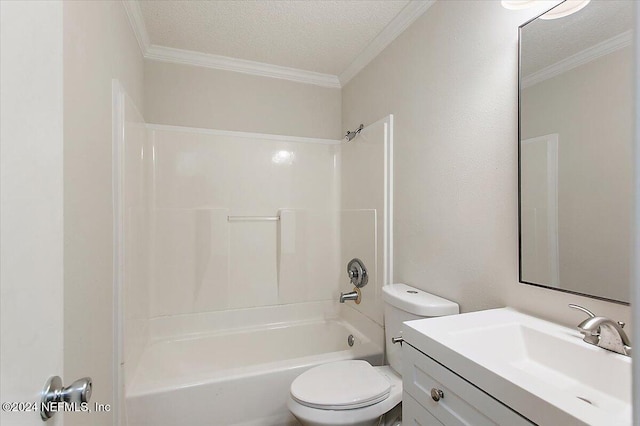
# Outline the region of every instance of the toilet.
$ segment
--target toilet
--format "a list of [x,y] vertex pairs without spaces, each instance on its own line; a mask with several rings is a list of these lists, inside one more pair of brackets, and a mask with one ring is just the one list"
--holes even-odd
[[[312,368],[296,378],[291,385],[287,405],[291,413],[305,426],[337,426],[341,425],[360,426],[377,425],[380,417],[400,404],[402,399],[402,363],[401,344],[392,342],[392,338],[401,336],[401,329],[403,321],[456,314],[460,313],[458,304],[404,284],[394,284],[383,287],[385,338],[386,355],[389,365],[374,367],[362,360],[348,360],[329,363]],[[392,425],[399,425],[398,421],[390,418]]]

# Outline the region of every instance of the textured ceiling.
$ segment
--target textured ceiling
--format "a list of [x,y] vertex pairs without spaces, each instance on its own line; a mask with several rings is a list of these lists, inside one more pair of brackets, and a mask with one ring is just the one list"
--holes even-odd
[[522,37],[522,74],[525,76],[551,65],[561,60],[633,28],[634,6],[633,1],[623,0],[592,0],[585,8],[571,15],[562,18],[551,20],[544,20],[538,19],[528,24],[523,28]]
[[151,44],[226,56],[335,75],[340,74],[369,43],[407,4],[409,0],[316,0],[201,1],[142,1],[140,5]]

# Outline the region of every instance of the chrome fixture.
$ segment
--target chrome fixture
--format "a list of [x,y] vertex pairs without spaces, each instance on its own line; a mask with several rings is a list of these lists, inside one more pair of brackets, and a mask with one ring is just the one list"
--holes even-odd
[[352,131],[347,131],[347,132],[344,137],[348,143],[349,142],[352,140],[363,130],[364,126],[365,125],[361,124],[360,125],[356,130]]
[[608,318],[597,316],[589,310],[581,306],[573,304],[569,304],[568,306],[586,313],[589,317],[578,325],[577,328],[584,336],[583,341],[590,344],[624,355],[631,356],[632,349],[630,341],[623,329],[625,322],[616,322]]
[[355,342],[355,339],[352,333],[348,337],[347,342],[350,347],[352,347],[353,346]]
[[339,301],[343,303],[347,300],[353,300],[356,304],[360,304],[362,295],[361,294],[360,288],[365,286],[368,282],[368,274],[366,268],[360,259],[354,258],[347,264],[347,273],[351,283],[355,286],[354,290],[348,293],[341,293]]
[[63,387],[62,380],[59,376],[52,376],[47,381],[41,395],[40,413],[43,421],[50,419],[55,413],[59,411],[58,404],[64,403],[73,405],[75,409],[80,409],[81,405],[89,402],[92,392],[92,379],[88,376],[75,381],[69,387]]
[[364,287],[368,282],[368,275],[366,267],[360,259],[354,258],[348,263],[347,268],[347,273],[351,283],[358,288]]
[[402,336],[398,336],[400,337],[392,337],[391,340],[392,344],[395,344],[400,343],[402,346],[402,344],[404,340]]
[[433,401],[437,402],[441,399],[444,398],[444,394],[442,390],[441,389],[433,388],[431,390],[431,397],[433,400]]
[[350,300],[354,301],[358,304],[360,303],[360,299],[361,295],[360,291],[357,288],[353,291],[346,293],[341,293],[340,296],[339,303],[343,303],[348,300]]
[[264,221],[278,221],[280,220],[280,216],[228,216],[227,218],[228,222],[233,222]]

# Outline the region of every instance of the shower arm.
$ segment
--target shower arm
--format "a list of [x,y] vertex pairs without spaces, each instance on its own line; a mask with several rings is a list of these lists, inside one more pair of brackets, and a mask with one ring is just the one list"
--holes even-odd
[[347,131],[347,132],[344,137],[348,143],[349,142],[351,141],[363,130],[364,126],[363,124],[360,124],[358,128],[356,130],[352,131]]

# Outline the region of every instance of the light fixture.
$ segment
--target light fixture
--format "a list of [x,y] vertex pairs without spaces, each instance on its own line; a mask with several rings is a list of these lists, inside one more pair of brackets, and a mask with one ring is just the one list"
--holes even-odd
[[[561,18],[572,14],[584,8],[591,0],[566,0],[561,2],[544,14],[540,16],[540,19],[548,20]],[[529,8],[534,6],[538,3],[541,3],[545,0],[502,0],[501,3],[504,8],[511,10],[520,10]],[[544,2],[549,3],[549,0]]]
[[546,13],[540,16],[540,19],[549,20],[561,18],[572,14],[577,12],[585,7],[591,0],[567,0],[557,6]]
[[535,4],[536,0],[502,0],[501,3],[504,8],[511,10],[516,10],[525,9],[531,7]]

